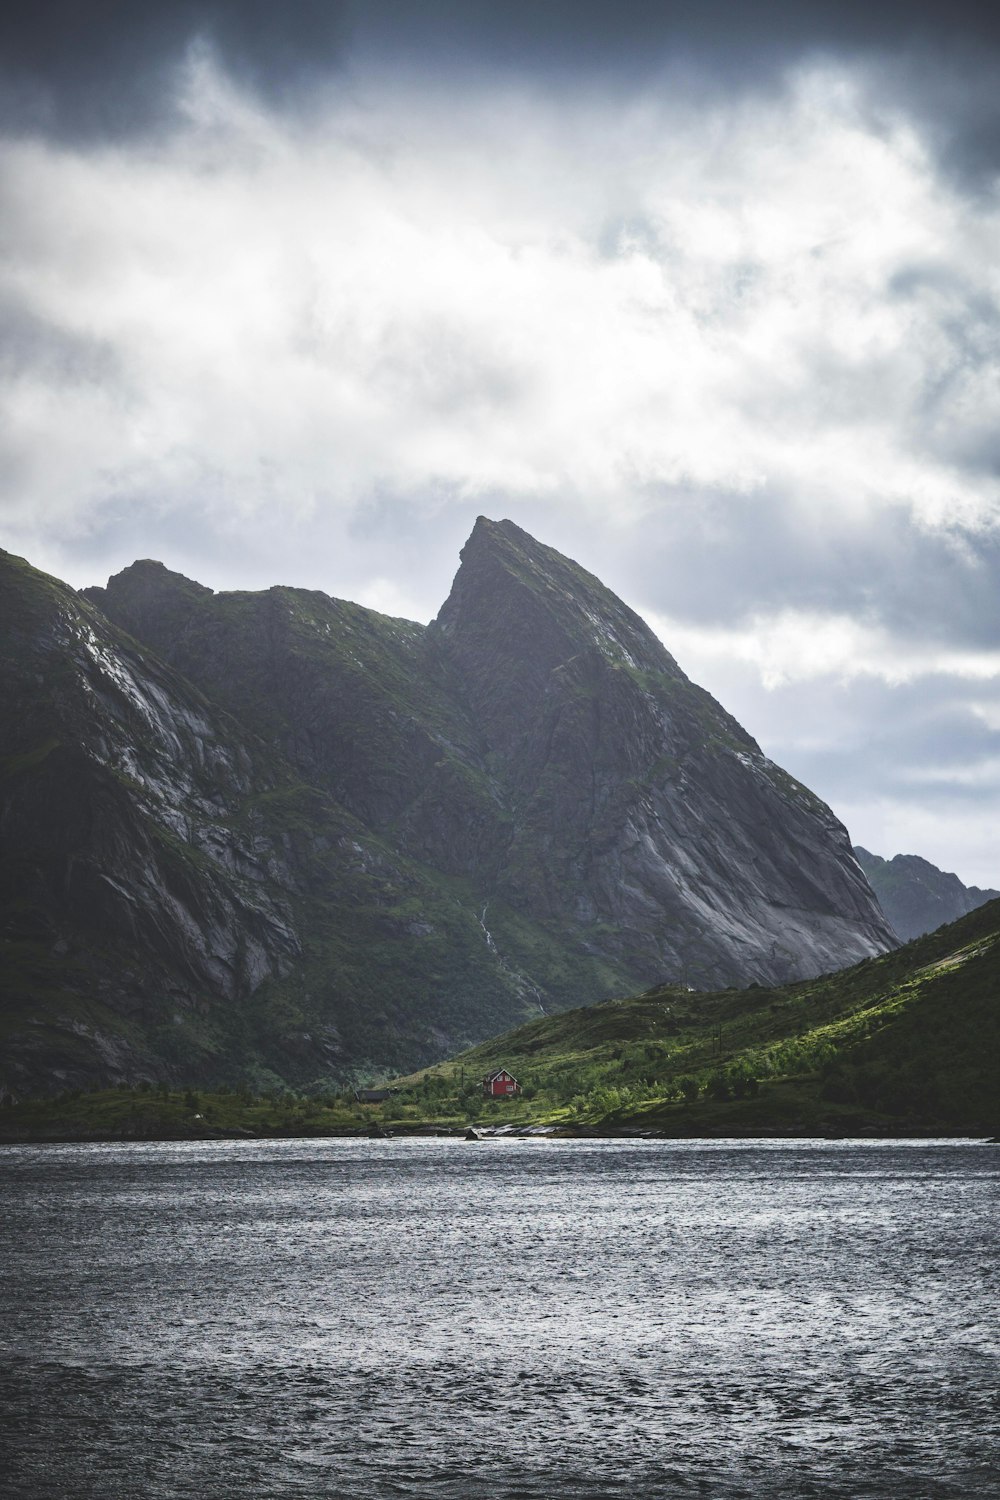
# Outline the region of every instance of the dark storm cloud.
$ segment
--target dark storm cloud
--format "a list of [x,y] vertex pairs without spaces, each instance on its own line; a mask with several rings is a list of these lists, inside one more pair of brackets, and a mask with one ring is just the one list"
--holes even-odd
[[365,34],[388,52],[400,49],[456,57],[480,56],[495,65],[581,68],[596,72],[620,69],[635,76],[655,70],[669,53],[715,59],[717,67],[735,66],[735,58],[766,68],[771,61],[808,49],[848,50],[926,46],[953,37],[973,38],[981,45],[1000,46],[1000,22],[992,8],[964,0],[950,6],[891,0],[881,4],[835,3],[829,0],[700,0],[696,5],[687,0],[544,0],[500,5],[486,0],[431,0],[426,4],[403,6],[377,4],[365,6]]
[[162,124],[172,112],[171,80],[189,45],[198,40],[214,48],[236,78],[279,100],[340,60],[349,34],[351,5],[333,0],[298,0],[280,5],[271,0],[169,0],[42,0],[38,4],[9,3],[0,9],[0,76],[6,81],[5,122],[60,135],[124,136]]
[[990,189],[1000,167],[1000,94],[996,84],[1000,43],[997,32],[1000,9],[984,5],[980,19],[958,12],[952,25],[941,26],[936,35],[929,31],[920,45],[903,48],[883,48],[878,58],[878,83],[884,105],[908,111],[921,120],[924,136],[942,171],[956,183],[973,192]]
[[170,114],[172,73],[194,40],[212,46],[233,75],[271,99],[287,103],[354,55],[429,72],[476,69],[602,80],[632,87],[652,79],[671,62],[687,65],[707,88],[713,78],[730,88],[764,84],[794,56],[819,49],[848,55],[875,51],[898,60],[896,88],[910,94],[919,89],[939,119],[953,118],[944,143],[956,164],[969,171],[995,164],[1000,146],[1000,118],[987,85],[971,100],[968,83],[969,63],[1000,46],[1000,20],[995,8],[960,0],[954,4],[836,4],[829,0],[798,0],[781,4],[722,0],[598,3],[594,0],[547,0],[499,5],[492,0],[284,0],[59,0],[11,1],[0,10],[0,45],[6,121],[56,134],[125,135],[157,126]]

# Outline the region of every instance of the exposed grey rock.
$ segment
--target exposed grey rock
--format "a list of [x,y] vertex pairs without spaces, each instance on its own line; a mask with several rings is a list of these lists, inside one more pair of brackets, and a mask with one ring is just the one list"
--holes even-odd
[[629,963],[635,971],[707,987],[755,981],[777,983],[834,968],[884,950],[894,940],[852,855],[847,833],[828,807],[764,756],[756,743],[711,696],[690,682],[644,622],[592,576],[511,524],[480,519],[466,548],[452,592],[431,630],[455,666],[487,745],[489,764],[501,765],[511,832],[497,864],[496,891],[510,906],[578,931],[596,953]]

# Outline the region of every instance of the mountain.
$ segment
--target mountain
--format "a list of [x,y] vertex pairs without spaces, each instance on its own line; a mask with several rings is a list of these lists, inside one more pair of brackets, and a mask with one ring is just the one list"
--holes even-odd
[[[999,900],[883,956],[798,984],[696,994],[671,986],[534,1021],[401,1083],[393,1100],[394,1129],[405,1128],[408,1116],[461,1121],[471,1113],[487,1124],[542,1122],[606,1132],[652,1130],[671,1135],[996,1134],[1000,1123],[1000,904]],[[478,1080],[500,1064],[512,1071],[524,1091],[516,1103],[484,1104]]]
[[299,588],[219,594],[147,560],[82,594],[0,553],[0,895],[3,901],[3,1085],[17,1093],[122,1080],[316,1087],[424,1063],[537,1014],[626,992],[666,977],[691,985],[784,981],[880,952],[894,942],[839,823],[821,802],[772,763],[712,698],[690,682],[644,623],[591,575],[509,523],[478,521],[446,605],[428,628]]
[[6,709],[0,720],[0,862],[3,1083],[17,1093],[123,1079],[250,1080],[257,1088],[322,1081],[433,1056],[459,1036],[469,1039],[529,1013],[519,981],[489,959],[477,910],[387,846],[321,788],[307,784],[287,759],[63,585],[5,556],[0,591],[0,696]]
[[881,907],[895,933],[905,941],[932,931],[942,925],[953,921],[989,901],[1000,898],[1000,891],[965,886],[955,874],[944,872],[919,856],[898,854],[888,861],[856,845],[854,853],[877,896]]

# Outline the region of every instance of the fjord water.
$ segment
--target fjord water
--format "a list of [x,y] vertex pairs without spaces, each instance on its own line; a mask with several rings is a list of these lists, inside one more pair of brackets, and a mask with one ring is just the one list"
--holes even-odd
[[966,1497],[996,1495],[998,1350],[995,1214],[999,1148],[971,1142],[598,1142],[415,1140],[17,1146],[1,1152],[4,1495],[12,1497],[469,1497],[709,1496],[714,1497]]

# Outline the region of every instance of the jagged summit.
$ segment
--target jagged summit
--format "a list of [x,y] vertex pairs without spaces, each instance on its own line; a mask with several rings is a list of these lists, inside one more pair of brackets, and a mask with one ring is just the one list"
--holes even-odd
[[846,947],[856,959],[891,943],[892,937],[851,857],[846,832],[826,806],[764,757],[755,741],[710,695],[689,680],[646,624],[594,576],[512,524],[480,518],[466,546],[451,595],[429,632],[441,638],[492,753],[504,760],[507,793],[516,811],[498,880],[507,900],[554,920],[598,933],[601,951],[633,955],[698,985],[778,977],[838,966]]
[[108,579],[107,588],[92,587],[81,590],[82,596],[110,617],[118,618],[131,633],[151,646],[169,661],[173,646],[201,602],[212,597],[212,589],[166,567],[161,561],[141,558]]
[[[563,661],[568,648],[595,646],[609,658],[639,668],[648,667],[683,674],[645,622],[592,574],[562,554],[540,543],[508,519],[496,523],[481,515],[460,555],[461,565],[448,598],[435,621],[435,628],[455,641],[493,628],[525,642],[525,655]],[[533,633],[542,626],[540,641]]]
[[100,606],[112,597],[122,601],[164,602],[172,599],[195,600],[211,596],[214,590],[168,567],[160,560],[148,558],[136,560],[109,578],[106,587],[90,586],[79,591],[83,597]]
[[[689,679],[647,623],[594,575],[573,560],[537,540],[510,520],[494,522],[481,515],[460,554],[461,564],[449,596],[433,625],[451,637],[475,630],[478,619],[489,616],[490,607],[502,600],[507,608],[520,607],[532,624],[545,620],[549,646],[554,646],[556,633],[561,637],[560,650],[596,648],[606,659],[636,670],[661,671],[686,683]],[[529,628],[520,633],[528,643],[528,654],[534,654],[535,644]],[[508,615],[500,622],[506,627],[514,623]]]
[[525,739],[533,738],[541,721],[551,718],[553,703],[591,694],[598,679],[608,685],[608,669],[625,672],[640,693],[648,677],[661,685],[673,681],[681,693],[690,692],[729,735],[753,752],[759,749],[751,737],[706,694],[694,687],[646,623],[593,575],[572,560],[536,540],[508,519],[497,523],[481,516],[461,553],[461,564],[449,597],[429,630],[443,639],[449,654],[463,672],[470,698],[492,741],[523,753]]

